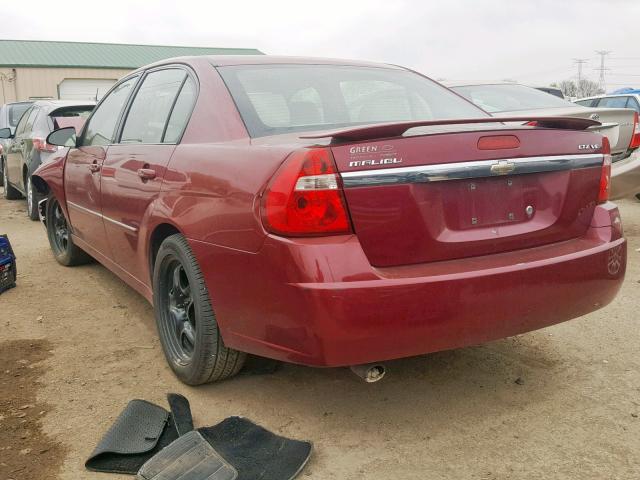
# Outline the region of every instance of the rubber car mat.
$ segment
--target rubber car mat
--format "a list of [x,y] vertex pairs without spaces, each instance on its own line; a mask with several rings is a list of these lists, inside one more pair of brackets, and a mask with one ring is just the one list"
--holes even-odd
[[159,406],[143,400],[136,399],[130,401],[111,427],[102,438],[99,443],[85,463],[87,469],[100,472],[121,473],[135,475],[143,464],[158,452],[178,438],[178,434],[172,417],[167,410]]
[[140,480],[236,480],[238,476],[238,471],[222,458],[198,431],[190,431],[173,442],[145,463],[135,477]]
[[174,393],[167,394],[167,399],[170,407],[171,413],[178,435],[181,436],[186,434],[194,429],[193,421],[189,401],[182,395]]
[[201,434],[218,453],[231,465],[237,470],[238,474],[237,480],[289,480],[295,478],[305,466],[311,455],[312,446],[310,442],[294,440],[279,436],[255,424],[249,420],[241,417],[229,417],[217,425],[198,429]]

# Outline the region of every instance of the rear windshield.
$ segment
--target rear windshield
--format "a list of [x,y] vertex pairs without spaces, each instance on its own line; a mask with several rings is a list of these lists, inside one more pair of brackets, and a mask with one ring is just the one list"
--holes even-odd
[[58,108],[49,114],[53,122],[53,129],[63,128],[71,126],[75,127],[78,132],[92,111],[95,106],[75,106],[73,107]]
[[9,123],[10,127],[16,127],[20,119],[26,110],[28,110],[32,103],[17,103],[19,104],[8,105],[8,113]]
[[451,87],[457,92],[488,112],[498,112],[566,107],[573,105],[569,102],[556,96],[527,86],[515,84],[495,84],[491,85],[474,85]]
[[420,120],[438,120],[458,118],[481,118],[489,115],[442,86],[413,72],[383,68],[324,65],[251,65],[219,67],[220,72],[235,101],[251,137],[257,137],[292,132],[337,128],[364,124]]

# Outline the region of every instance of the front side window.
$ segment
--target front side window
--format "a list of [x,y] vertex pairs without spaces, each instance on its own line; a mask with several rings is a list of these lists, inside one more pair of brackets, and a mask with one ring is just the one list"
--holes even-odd
[[408,120],[443,120],[457,118],[483,118],[489,115],[437,83],[410,71],[390,68],[330,65],[301,65],[278,64],[274,65],[246,65],[217,67],[234,100],[251,136],[256,137],[283,133],[335,128],[383,122],[392,122]]
[[123,82],[114,88],[103,100],[91,117],[87,125],[83,136],[82,145],[108,145],[113,143],[118,120],[129,95],[138,77],[133,77]]
[[183,69],[166,69],[149,73],[144,79],[132,103],[122,131],[121,143],[136,143],[153,144],[162,143],[163,134],[176,97],[187,75]]

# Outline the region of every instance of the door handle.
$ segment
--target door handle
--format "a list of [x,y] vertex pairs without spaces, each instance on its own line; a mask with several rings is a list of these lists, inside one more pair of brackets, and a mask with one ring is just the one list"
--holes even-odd
[[137,170],[138,175],[143,181],[148,180],[154,179],[156,177],[156,173],[155,170],[148,168],[142,168]]
[[90,173],[95,173],[99,171],[100,171],[101,167],[100,165],[94,162],[95,163],[93,163],[89,165],[89,170],[92,172]]

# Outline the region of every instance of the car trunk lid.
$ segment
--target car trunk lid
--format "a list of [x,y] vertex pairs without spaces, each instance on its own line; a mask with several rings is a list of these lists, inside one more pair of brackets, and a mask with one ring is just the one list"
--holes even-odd
[[[599,133],[607,137],[611,146],[611,152],[614,156],[624,156],[629,148],[633,134],[634,124],[634,110],[623,108],[592,108],[580,106],[570,106],[565,108],[557,108],[553,109],[553,114],[559,116],[570,116],[575,118],[595,120],[601,124],[589,127],[590,131]],[[499,117],[518,115],[536,114],[535,110],[528,111],[508,112],[493,113],[492,115]],[[550,113],[551,109],[545,109],[544,113]]]
[[383,267],[458,259],[533,247],[582,236],[587,230],[597,201],[602,164],[602,136],[589,132],[525,127],[516,129],[473,130],[415,135],[383,139],[362,140],[364,134],[352,129],[350,133],[334,133],[331,149],[343,182],[345,197],[355,232],[372,266]]

